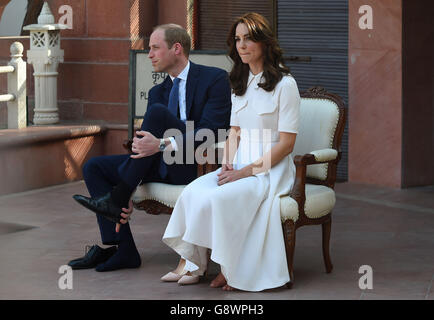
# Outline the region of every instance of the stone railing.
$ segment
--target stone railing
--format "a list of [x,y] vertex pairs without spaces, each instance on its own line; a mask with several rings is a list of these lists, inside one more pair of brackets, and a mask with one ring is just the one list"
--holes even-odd
[[11,59],[7,66],[0,66],[0,74],[7,73],[8,93],[0,95],[0,102],[7,102],[8,114],[8,129],[18,129],[26,127],[27,122],[26,107],[26,62],[22,60],[24,50],[23,45],[19,42],[15,42],[10,46]]

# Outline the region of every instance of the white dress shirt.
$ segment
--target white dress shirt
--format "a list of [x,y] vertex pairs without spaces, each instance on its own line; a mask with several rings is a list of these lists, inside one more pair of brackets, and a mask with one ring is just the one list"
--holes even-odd
[[[180,79],[179,86],[179,110],[180,118],[185,124],[186,120],[186,86],[188,74],[190,67],[190,63],[189,60],[186,66],[177,77],[178,78]],[[169,137],[173,150],[178,151],[177,145],[175,140],[173,137]],[[169,75],[172,81],[176,78],[170,75]]]
[[[180,118],[184,123],[186,120],[186,84],[189,70],[190,66],[189,60],[186,66],[177,77],[178,78],[180,79],[179,86],[179,104]],[[172,81],[176,78],[170,75],[170,76],[170,77]]]

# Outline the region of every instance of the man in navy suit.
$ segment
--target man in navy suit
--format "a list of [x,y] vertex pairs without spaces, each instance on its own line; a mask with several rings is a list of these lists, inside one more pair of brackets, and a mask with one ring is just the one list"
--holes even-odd
[[[92,198],[74,194],[74,199],[87,208],[96,213],[103,244],[115,246],[103,249],[95,244],[84,257],[70,261],[69,264],[73,269],[96,268],[97,271],[109,271],[124,268],[136,268],[140,266],[141,260],[133,239],[129,225],[125,220],[130,197],[140,182],[161,182],[173,184],[187,184],[197,177],[197,163],[186,163],[188,156],[187,151],[193,152],[202,142],[195,141],[194,136],[199,129],[209,129],[217,136],[217,129],[228,129],[231,109],[230,88],[227,72],[221,69],[194,64],[188,60],[191,42],[187,31],[178,25],[169,24],[156,27],[150,37],[149,46],[150,50],[148,56],[156,72],[166,72],[170,75],[162,83],[150,89],[147,109],[140,131],[137,131],[132,146],[133,154],[95,157],[89,160],[83,168],[84,181]],[[181,152],[182,163],[167,164],[163,161],[163,151]],[[167,137],[163,137],[167,129],[176,129],[179,134]],[[186,121],[194,121],[194,130],[189,130]],[[194,150],[188,150],[185,146],[189,143],[194,144]]]

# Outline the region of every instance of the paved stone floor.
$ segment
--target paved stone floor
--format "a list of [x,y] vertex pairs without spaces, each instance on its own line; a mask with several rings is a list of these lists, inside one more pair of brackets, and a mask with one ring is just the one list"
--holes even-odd
[[[332,274],[326,274],[322,258],[320,226],[298,228],[295,258],[295,283],[293,289],[280,288],[257,293],[243,292],[226,292],[208,287],[209,282],[218,272],[217,264],[211,263],[211,274],[198,285],[181,287],[174,283],[164,283],[159,280],[160,276],[175,267],[178,256],[162,243],[161,238],[168,220],[168,215],[153,216],[135,210],[131,225],[142,260],[142,265],[139,269],[99,273],[92,269],[73,272],[73,290],[61,290],[58,285],[60,276],[59,268],[73,258],[83,256],[86,245],[100,242],[95,216],[74,202],[71,196],[76,193],[87,194],[84,182],[73,183],[17,194],[0,197],[0,299],[181,299],[188,300],[211,299],[253,299],[257,300],[334,299],[356,300],[361,299],[434,299],[434,186],[399,190],[344,183],[336,184],[337,201],[333,216],[331,244],[331,255],[334,267]],[[365,264],[373,268],[373,289],[360,290],[359,285],[359,268]]]

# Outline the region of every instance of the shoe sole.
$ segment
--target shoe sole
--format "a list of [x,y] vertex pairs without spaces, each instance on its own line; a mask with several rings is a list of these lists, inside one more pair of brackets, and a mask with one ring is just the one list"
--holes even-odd
[[119,220],[117,220],[114,218],[105,214],[106,213],[97,212],[94,208],[90,206],[85,202],[83,202],[74,195],[73,198],[74,200],[84,207],[93,212],[96,214],[100,215],[104,217],[110,221],[116,223],[120,223],[120,217]]

